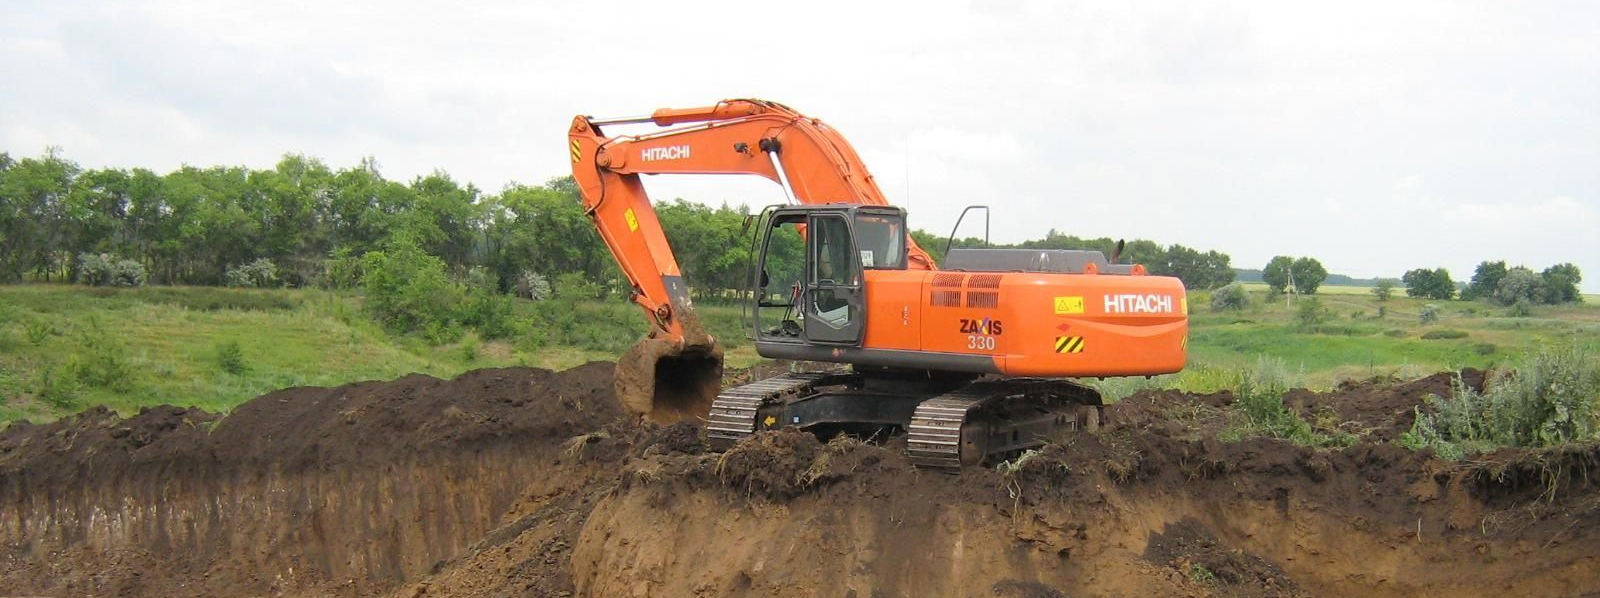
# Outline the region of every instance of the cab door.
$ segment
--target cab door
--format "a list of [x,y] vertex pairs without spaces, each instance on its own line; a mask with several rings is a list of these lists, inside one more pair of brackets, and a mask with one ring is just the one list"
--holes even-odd
[[844,213],[811,214],[807,220],[808,268],[804,306],[804,329],[807,340],[817,343],[859,345],[862,340],[865,322],[865,297],[860,258],[855,245],[849,220]]

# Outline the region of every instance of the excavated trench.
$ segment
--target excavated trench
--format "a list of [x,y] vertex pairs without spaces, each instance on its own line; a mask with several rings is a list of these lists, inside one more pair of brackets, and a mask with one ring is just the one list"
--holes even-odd
[[613,404],[611,364],[592,364],[560,373],[531,369],[482,370],[447,382],[416,375],[389,382],[286,390],[259,397],[224,417],[178,408],[152,409],[125,419],[100,409],[47,425],[16,424],[0,431],[0,596],[792,596],[796,597],[1001,596],[1600,596],[1600,449],[1498,452],[1467,463],[1447,463],[1392,445],[1426,394],[1447,391],[1449,374],[1408,382],[1368,382],[1325,393],[1291,392],[1289,406],[1360,431],[1362,442],[1340,450],[1313,450],[1272,440],[1217,443],[1232,396],[1149,392],[1107,408],[1103,432],[1066,439],[1007,470],[971,470],[957,476],[918,470],[899,457],[898,448],[839,439],[825,444],[797,431],[761,434],[722,454],[706,453],[693,425],[636,425]]

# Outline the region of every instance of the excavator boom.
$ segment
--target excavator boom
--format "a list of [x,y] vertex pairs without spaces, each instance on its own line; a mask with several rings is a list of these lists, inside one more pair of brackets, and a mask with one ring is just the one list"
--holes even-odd
[[[712,379],[720,377],[721,354],[715,339],[699,325],[678,264],[639,176],[643,174],[755,174],[780,184],[791,201],[803,204],[845,203],[889,206],[869,171],[849,143],[831,127],[775,102],[737,98],[698,108],[658,110],[648,116],[613,118],[575,117],[568,132],[573,171],[586,211],[632,286],[631,298],[646,314],[651,326],[647,336],[619,361],[618,394],[628,408],[662,422],[702,415],[716,391]],[[674,128],[639,135],[605,136],[602,126],[650,123]],[[907,235],[908,267],[923,270],[936,270],[934,261]],[[669,385],[656,383],[668,375],[680,378]]]

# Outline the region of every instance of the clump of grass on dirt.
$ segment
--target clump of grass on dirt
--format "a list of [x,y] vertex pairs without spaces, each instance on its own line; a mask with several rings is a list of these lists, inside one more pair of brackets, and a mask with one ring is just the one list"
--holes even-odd
[[1286,440],[1302,445],[1315,447],[1346,446],[1354,442],[1354,436],[1323,426],[1314,426],[1284,404],[1283,395],[1295,386],[1293,375],[1281,359],[1260,357],[1253,367],[1236,372],[1234,415],[1231,424],[1220,433],[1223,441],[1235,441],[1262,436]]
[[1431,396],[1426,400],[1435,413],[1423,413],[1419,407],[1412,429],[1400,437],[1401,444],[1414,450],[1432,448],[1440,457],[1453,460],[1502,447],[1547,447],[1576,442],[1600,442],[1600,362],[1585,348],[1574,344],[1540,349],[1527,355],[1513,369],[1495,372],[1481,394],[1457,378],[1450,397]]

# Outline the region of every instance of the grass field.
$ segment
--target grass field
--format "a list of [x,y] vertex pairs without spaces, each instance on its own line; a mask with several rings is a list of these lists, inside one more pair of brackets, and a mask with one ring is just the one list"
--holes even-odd
[[[525,339],[483,342],[473,336],[440,347],[382,331],[360,312],[358,298],[317,291],[164,287],[109,289],[37,284],[0,287],[0,421],[49,419],[96,404],[127,412],[158,404],[177,404],[221,411],[268,391],[298,385],[333,385],[357,380],[393,378],[415,372],[444,377],[483,367],[526,365],[560,369],[594,360],[610,359],[642,332],[643,322],[630,306],[600,303],[576,305],[560,326],[575,332],[541,344]],[[1264,300],[1264,292],[1254,294],[1252,307],[1238,312],[1211,312],[1206,292],[1191,295],[1190,367],[1183,374],[1152,380],[1115,380],[1105,383],[1113,394],[1151,385],[1182,386],[1196,391],[1224,385],[1217,378],[1266,356],[1281,360],[1301,384],[1324,388],[1344,379],[1384,375],[1415,376],[1460,366],[1491,367],[1543,343],[1580,342],[1600,353],[1600,300],[1580,305],[1537,308],[1532,317],[1509,318],[1503,309],[1481,303],[1438,302],[1439,321],[1423,325],[1419,316],[1426,302],[1400,297],[1381,304],[1368,295],[1333,293],[1320,297],[1327,318],[1310,329],[1297,323],[1298,306]],[[728,345],[729,366],[747,366],[760,359],[743,337],[738,306],[701,305],[702,318]]]
[[[1331,295],[1351,295],[1370,296],[1373,287],[1365,286],[1344,286],[1324,285],[1317,290],[1317,294],[1326,296]],[[1256,282],[1245,282],[1239,283],[1252,293],[1265,294],[1269,288],[1266,283]],[[1404,289],[1396,289],[1397,294],[1404,294]]]

